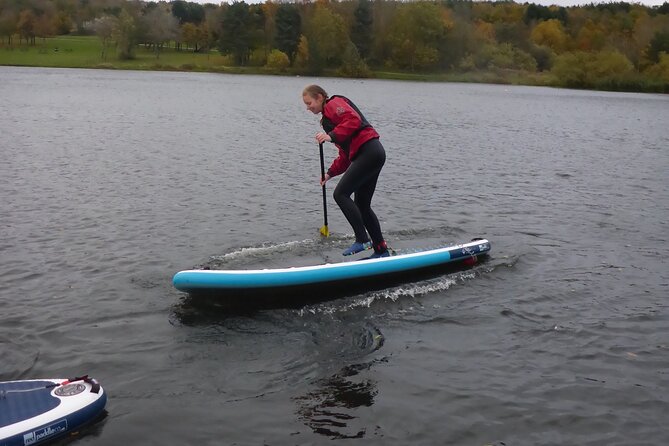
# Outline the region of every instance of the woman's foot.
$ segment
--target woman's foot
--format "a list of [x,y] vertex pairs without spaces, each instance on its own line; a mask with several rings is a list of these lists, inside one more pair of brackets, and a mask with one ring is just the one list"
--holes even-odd
[[344,256],[349,256],[372,248],[372,243],[368,241],[363,243],[357,242],[353,243],[350,247],[346,249],[343,253]]
[[376,252],[367,258],[370,259],[374,259],[386,257],[390,257],[390,252],[386,249],[385,251],[377,253],[378,252]]
[[373,255],[369,257],[370,259],[377,258],[387,257],[391,256],[388,250],[387,244],[385,241],[381,241],[381,242],[373,246],[375,252]]

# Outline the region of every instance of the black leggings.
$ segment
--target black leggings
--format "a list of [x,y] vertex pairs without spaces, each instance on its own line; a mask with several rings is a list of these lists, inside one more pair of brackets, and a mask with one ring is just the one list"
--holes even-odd
[[[376,186],[378,178],[386,158],[385,151],[379,139],[373,139],[361,145],[355,159],[341,178],[334,191],[333,196],[355,233],[356,241],[362,243],[369,241],[367,230],[373,242],[376,246],[384,240],[378,219],[371,208],[371,202]],[[354,201],[350,198],[355,193]]]

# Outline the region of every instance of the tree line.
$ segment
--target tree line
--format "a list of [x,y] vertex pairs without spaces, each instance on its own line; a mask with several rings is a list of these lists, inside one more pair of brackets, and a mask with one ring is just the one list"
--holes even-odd
[[36,39],[65,34],[96,34],[102,43],[102,59],[113,56],[131,60],[140,44],[153,49],[158,57],[167,44],[181,51],[207,52],[217,50],[237,66],[264,66],[276,71],[315,75],[333,71],[342,76],[365,77],[380,71],[404,71],[414,73],[497,71],[550,74],[559,86],[669,92],[669,3],[653,7],[623,2],[592,4],[574,7],[541,6],[529,3],[447,0],[432,1],[364,0],[277,2],[269,0],[262,4],[240,2],[203,5],[182,0],[151,2],[135,0],[0,0],[0,35],[3,45],[36,45]]

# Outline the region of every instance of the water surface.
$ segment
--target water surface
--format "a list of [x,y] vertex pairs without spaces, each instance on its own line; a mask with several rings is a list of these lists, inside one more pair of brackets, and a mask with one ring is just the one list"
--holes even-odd
[[[669,214],[668,96],[504,86],[202,74],[43,69],[2,67],[0,89],[0,204],[0,322],[0,380],[74,376],[85,372],[99,379],[109,395],[108,416],[78,444],[324,444],[340,439],[367,444],[465,445],[664,444],[669,436],[665,421],[669,406],[668,226]],[[381,134],[389,157],[373,202],[391,246],[404,250],[487,237],[493,244],[491,261],[472,270],[301,308],[230,314],[194,304],[170,285],[173,273],[199,265],[269,268],[307,262],[339,261],[339,252],[352,241],[352,232],[330,196],[328,204],[330,239],[319,239],[322,216],[318,147],[313,138],[319,124],[301,103],[301,89],[312,81],[355,100]],[[327,145],[328,160],[336,153]]]

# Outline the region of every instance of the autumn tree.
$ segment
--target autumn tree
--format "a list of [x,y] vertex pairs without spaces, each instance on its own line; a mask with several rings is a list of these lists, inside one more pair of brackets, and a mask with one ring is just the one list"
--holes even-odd
[[123,9],[119,15],[118,20],[116,21],[113,33],[113,37],[116,42],[118,50],[118,55],[121,60],[130,59],[134,59],[135,55],[135,49],[137,42],[137,19],[128,10]]
[[7,36],[7,41],[11,46],[13,35],[17,32],[18,14],[14,11],[8,8],[0,11],[0,36]]
[[263,21],[263,43],[266,59],[268,58],[275,41],[276,35],[276,18],[279,5],[271,0],[266,0],[261,6]]
[[276,32],[274,40],[274,44],[277,49],[286,54],[291,62],[294,61],[300,39],[302,28],[301,17],[297,8],[294,4],[281,3],[277,9],[275,21]]
[[33,31],[36,38],[37,37],[42,38],[45,43],[46,38],[55,35],[56,29],[53,18],[47,14],[43,14],[35,18]]
[[261,9],[254,6],[251,7],[244,2],[236,2],[227,6],[223,13],[221,26],[222,30],[219,42],[219,49],[222,53],[231,54],[234,58],[236,63],[240,65],[246,65],[249,59],[252,50],[258,46],[259,37],[262,33],[262,23],[264,22]]
[[473,24],[476,33],[480,40],[489,43],[495,43],[496,41],[495,29],[492,23],[484,21],[477,21]]
[[468,69],[473,67],[472,55],[479,51],[485,43],[474,25],[474,21],[477,20],[476,13],[476,6],[472,3],[466,3],[458,1],[453,4],[451,9],[448,10],[452,16],[451,20],[452,24],[449,28],[443,40],[440,50],[440,56],[441,58],[440,67],[445,69],[462,68]]
[[205,9],[203,5],[193,2],[189,2],[182,0],[175,0],[170,3],[171,9],[171,13],[178,21],[180,25],[187,23],[191,23],[196,25],[202,23],[205,18]]
[[77,1],[69,0],[67,4],[66,9],[73,22],[73,26],[76,28],[75,33],[84,34],[92,21],[103,15],[111,15],[118,17],[124,8],[129,11],[134,9],[135,5],[128,3],[123,6],[118,2],[111,2],[103,6],[99,2],[83,1]]
[[[528,45],[529,29],[528,25],[524,21],[524,17],[526,10],[526,6],[512,2],[497,2],[493,3],[488,3],[490,9],[484,16],[480,13],[471,21],[484,20],[492,24],[494,31],[494,37],[498,43],[508,43],[518,48],[527,49]],[[480,9],[481,5],[477,2],[471,7]]]
[[109,15],[105,15],[93,21],[92,28],[93,30],[101,42],[101,57],[104,61],[107,56],[107,51],[113,35],[117,19],[114,17]]
[[359,0],[354,13],[354,22],[351,31],[351,39],[357,50],[359,57],[365,59],[369,57],[373,44],[374,33],[373,32],[373,19],[372,8],[369,0]]
[[531,3],[527,7],[523,19],[526,24],[528,24],[551,20],[557,20],[564,25],[568,22],[568,14],[566,9],[562,7],[558,8],[539,5]]
[[202,24],[196,25],[188,21],[181,26],[180,31],[181,41],[186,44],[188,48],[193,48],[194,52],[198,52],[202,49],[208,47],[209,33],[207,24],[203,22]]
[[448,26],[443,17],[440,5],[424,2],[401,4],[392,22],[394,31],[390,39],[393,43],[392,60],[395,65],[401,68],[407,68],[411,70],[431,68],[438,63],[440,54],[438,49],[448,30]]
[[215,47],[222,33],[221,25],[222,21],[220,17],[220,7],[211,5],[209,5],[205,10],[205,18],[202,27],[202,37],[206,39],[204,42],[205,44],[205,48],[210,48]]
[[546,46],[550,48],[554,51],[559,54],[567,49],[568,37],[560,21],[553,19],[541,22],[535,26],[530,35],[530,39],[534,44]]
[[315,11],[307,28],[307,37],[309,45],[309,62],[312,72],[317,73],[327,66],[335,66],[339,65],[344,50],[347,44],[350,39],[343,18],[339,15],[335,13],[322,3],[316,5]]
[[523,23],[523,20],[525,12],[525,6],[514,2],[476,2],[472,4],[472,11],[473,13],[472,20],[483,20],[492,24],[507,23]]
[[60,11],[56,13],[53,19],[53,25],[55,29],[55,34],[62,35],[69,34],[73,26],[72,18],[64,11]]
[[605,47],[607,39],[606,40],[607,35],[606,31],[601,25],[596,23],[589,18],[586,23],[581,27],[576,38],[576,46],[579,50],[588,51],[597,51],[601,50]]
[[659,62],[659,57],[662,52],[669,54],[669,31],[664,32],[657,32],[652,39],[646,52],[648,58],[651,62],[655,63]]
[[337,72],[340,75],[346,77],[361,78],[371,77],[371,71],[363,59],[360,55],[356,46],[352,41],[349,41],[342,57],[342,62]]
[[390,58],[393,46],[389,38],[394,32],[392,28],[393,23],[393,18],[399,4],[395,2],[383,1],[374,1],[372,8],[372,14],[374,30],[374,37],[372,42],[371,51],[366,60],[370,65],[381,66]]
[[527,48],[531,43],[529,39],[530,32],[528,27],[521,21],[516,22],[498,22],[494,23],[494,30],[495,38],[498,43],[509,43],[520,48]]
[[142,22],[146,29],[146,38],[153,48],[156,58],[159,58],[164,42],[176,39],[179,33],[178,20],[166,9],[160,6],[149,10],[142,18]]
[[195,51],[209,51],[212,45],[213,41],[213,35],[211,31],[207,22],[205,20],[197,29],[198,43],[199,47]]
[[17,25],[17,30],[21,39],[25,39],[27,44],[35,44],[35,23],[37,18],[33,11],[29,9],[25,9],[20,12]]

